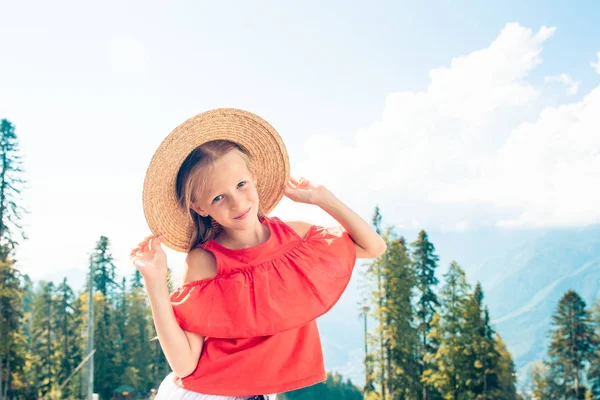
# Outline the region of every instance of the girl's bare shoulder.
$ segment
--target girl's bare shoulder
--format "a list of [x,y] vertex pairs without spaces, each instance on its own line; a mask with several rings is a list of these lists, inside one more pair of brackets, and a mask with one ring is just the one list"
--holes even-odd
[[205,279],[211,278],[217,275],[217,263],[215,257],[211,252],[199,247],[197,247],[189,252],[186,258],[185,272],[183,278],[184,283],[197,281]]
[[300,237],[304,239],[312,226],[313,225],[309,223],[304,221],[285,221],[285,225],[286,224],[296,232]]

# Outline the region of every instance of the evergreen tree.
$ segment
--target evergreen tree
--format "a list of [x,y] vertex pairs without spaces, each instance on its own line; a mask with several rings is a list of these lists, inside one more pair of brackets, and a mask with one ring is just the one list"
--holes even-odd
[[547,364],[540,361],[536,361],[529,372],[530,388],[531,395],[533,400],[550,400],[550,392],[548,375],[549,373],[549,368]]
[[4,118],[0,122],[0,261],[6,261],[8,256],[13,252],[18,243],[18,237],[26,240],[26,235],[21,225],[21,221],[24,208],[19,202],[21,198],[22,190],[25,181],[21,179],[22,172],[21,165],[21,159],[18,148],[18,139],[16,134],[14,125]]
[[[61,385],[65,382],[74,371],[81,361],[82,357],[79,338],[80,334],[78,328],[76,310],[74,307],[75,297],[72,289],[69,285],[65,277],[56,290],[56,339],[58,346],[57,354],[58,364],[57,382]],[[60,395],[63,398],[68,398],[80,392],[73,392],[73,386],[69,385],[64,388]]]
[[57,387],[56,376],[58,371],[56,354],[57,346],[57,339],[55,327],[55,317],[54,284],[50,282],[41,281],[34,295],[33,302],[33,311],[31,325],[31,334],[34,339],[31,344],[32,364],[35,374],[35,387],[34,389],[36,397],[43,397],[49,394]]
[[500,357],[498,361],[498,370],[499,390],[497,400],[510,400],[517,399],[518,397],[516,388],[517,378],[515,367],[512,357],[501,337],[498,333],[495,338],[495,347]]
[[587,377],[591,393],[596,399],[600,399],[600,298],[598,298],[595,303],[591,313],[592,317],[592,322],[595,327],[595,334],[594,345],[595,349],[590,362]]
[[363,398],[360,390],[352,384],[350,380],[344,380],[340,374],[336,373],[327,373],[327,377],[326,381],[309,387],[286,393],[277,396],[277,399],[286,400],[311,400],[315,399],[324,400],[362,400]]
[[568,290],[560,300],[556,311],[552,317],[552,326],[551,341],[549,349],[550,365],[550,387],[552,396],[564,396],[575,399],[583,399],[585,394],[585,388],[583,376],[585,366],[591,362],[594,354],[594,336],[593,323],[587,310],[585,301],[574,290]]
[[465,341],[468,343],[466,352],[467,358],[466,368],[464,372],[467,383],[467,391],[479,399],[496,399],[500,390],[499,384],[498,369],[499,360],[500,356],[495,345],[494,332],[490,324],[488,309],[483,305],[483,290],[479,282],[477,283],[474,291],[468,302],[464,329]]
[[[384,336],[384,325],[386,317],[383,304],[385,295],[383,287],[383,269],[387,260],[387,252],[372,263],[369,273],[374,273],[377,281],[377,290],[375,293],[375,299],[376,303],[375,314],[377,315],[379,324],[377,328],[377,333],[379,338],[377,360],[381,398],[384,400],[387,398],[386,391],[388,384],[386,380],[386,356],[388,352]],[[379,206],[376,206],[372,222],[375,230],[380,236],[382,232],[381,227],[382,216],[380,212]]]
[[[94,263],[94,283],[96,290],[100,292],[107,301],[111,301],[113,298],[113,288],[117,286],[115,281],[116,271],[116,267],[110,249],[110,243],[108,238],[104,236],[101,236],[96,245],[94,252],[92,253],[90,262]],[[108,314],[104,314],[103,317],[108,324],[110,310],[106,310]]]
[[14,398],[25,393],[28,389],[28,383],[23,374],[26,358],[26,338],[21,328],[24,316],[23,305],[23,299],[25,295],[25,290],[21,283],[21,277],[12,260],[9,258],[4,261],[0,260],[0,316],[0,400]]
[[387,392],[391,399],[409,399],[418,396],[420,387],[418,369],[418,335],[414,325],[415,313],[412,297],[417,282],[414,270],[406,246],[404,237],[396,238],[392,231],[388,231],[385,237],[387,245],[387,256],[382,268],[383,284],[383,308],[385,319],[383,330],[386,348],[387,378]]
[[23,275],[22,279],[23,297],[22,301],[23,307],[23,312],[21,329],[24,341],[24,358],[22,359],[23,375],[23,379],[26,383],[23,387],[20,394],[27,398],[35,398],[35,384],[37,380],[35,371],[33,367],[33,355],[31,350],[33,341],[37,339],[32,334],[31,328],[33,313],[33,303],[35,295],[35,289],[34,284],[27,275]]
[[[430,242],[427,233],[421,230],[416,241],[412,243],[413,253],[413,259],[417,280],[418,297],[417,302],[417,328],[419,333],[420,343],[420,372],[422,376],[429,367],[426,360],[430,358],[436,351],[429,341],[429,336],[432,328],[431,323],[437,307],[439,303],[433,288],[438,284],[438,280],[435,275],[435,270],[437,269],[439,257],[435,253],[435,246]],[[422,400],[431,400],[430,396],[431,388],[424,384],[422,388]]]
[[133,289],[143,289],[143,285],[142,281],[143,279],[141,273],[136,269],[132,278],[131,287]]
[[112,395],[113,389],[120,385],[118,358],[117,354],[119,350],[115,339],[118,335],[114,319],[114,312],[116,300],[115,289],[116,269],[110,249],[110,243],[107,237],[101,236],[95,248],[90,257],[90,269],[93,273],[94,293],[94,347],[96,351],[93,356],[94,378],[94,391],[99,393],[101,397],[108,398]]
[[123,377],[129,360],[126,337],[126,330],[128,322],[129,305],[126,278],[122,277],[122,281],[120,288],[119,298],[116,307],[114,319],[114,324],[116,329],[115,346],[118,350],[117,350],[115,362],[118,376]]
[[445,284],[440,293],[440,311],[432,323],[433,329],[429,338],[437,344],[437,351],[434,357],[431,357],[430,367],[425,371],[424,378],[428,384],[433,386],[447,399],[458,400],[460,394],[466,391],[466,381],[462,372],[467,368],[465,354],[465,350],[469,344],[464,341],[469,338],[464,335],[465,317],[468,302],[470,289],[463,270],[456,262],[452,262],[448,271],[444,276]]
[[[366,281],[366,287],[367,293],[361,305],[362,313],[365,323],[369,315],[368,310],[372,311],[370,315],[378,322],[374,332],[367,332],[365,327],[366,334],[365,341],[365,368],[366,380],[364,390],[364,396],[377,396],[377,398],[385,399],[387,387],[386,372],[386,354],[387,354],[383,328],[385,323],[383,277],[383,270],[386,254],[372,260],[367,266],[364,277]],[[381,234],[381,224],[382,218],[378,205],[375,209],[372,221],[373,227],[378,234]]]
[[117,354],[118,349],[115,342],[117,334],[115,327],[109,319],[108,323],[103,316],[110,314],[111,305],[104,297],[102,293],[95,293],[94,306],[97,311],[97,318],[95,318],[95,330],[94,341],[96,352],[94,355],[94,390],[103,398],[110,398],[114,389],[121,384],[117,369]]
[[3,118],[0,122],[0,296],[0,399],[5,399],[23,395],[28,389],[28,383],[25,378],[26,343],[27,339],[21,327],[24,315],[23,304],[25,291],[21,281],[21,275],[15,267],[12,255],[20,239],[27,239],[21,225],[21,220],[24,209],[20,201],[23,187],[25,182],[21,179],[22,171],[17,138],[14,125]]
[[[89,292],[84,291],[77,296],[73,304],[73,311],[74,329],[78,333],[75,338],[75,347],[73,356],[78,358],[77,367],[88,355],[88,316]],[[74,375],[68,383],[65,389],[67,393],[72,393],[76,399],[79,393],[79,398],[87,398],[87,392],[89,373],[89,369],[91,361],[88,359],[81,369]]]
[[132,362],[127,364],[122,383],[138,388],[144,392],[149,392],[156,382],[161,381],[154,381],[151,373],[152,357],[151,351],[153,343],[150,342],[151,336],[151,329],[150,327],[152,323],[151,314],[146,295],[141,283],[141,274],[136,270],[132,279],[130,291],[128,295],[128,321],[126,326],[124,339],[126,348]]

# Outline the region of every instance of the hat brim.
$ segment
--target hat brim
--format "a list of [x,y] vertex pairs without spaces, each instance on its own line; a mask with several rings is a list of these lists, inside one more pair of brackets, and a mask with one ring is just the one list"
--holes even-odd
[[163,243],[174,250],[184,252],[189,251],[190,241],[194,227],[189,220],[188,213],[179,206],[176,196],[176,180],[179,169],[186,158],[195,148],[207,142],[215,140],[228,140],[239,144],[247,150],[252,158],[257,177],[257,188],[260,205],[259,209],[265,215],[271,212],[283,197],[285,186],[289,179],[290,168],[288,154],[282,139],[274,128],[263,119],[247,111],[227,108],[211,110],[190,118],[172,131],[163,141],[152,158],[145,177],[143,191],[143,207],[145,217],[152,234],[164,236]]

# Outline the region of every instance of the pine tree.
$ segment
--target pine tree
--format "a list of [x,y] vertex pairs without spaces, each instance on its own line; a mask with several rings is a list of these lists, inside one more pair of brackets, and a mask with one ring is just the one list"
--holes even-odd
[[23,310],[22,323],[21,328],[24,340],[24,356],[22,360],[23,374],[23,378],[24,382],[28,382],[22,388],[21,393],[26,398],[35,398],[35,384],[37,381],[36,375],[33,366],[33,355],[31,350],[33,341],[37,339],[32,334],[31,328],[33,313],[33,303],[35,296],[35,289],[34,284],[27,275],[22,275],[23,300],[22,298]]
[[100,293],[95,293],[94,307],[98,311],[96,321],[94,342],[96,351],[94,355],[94,389],[103,398],[110,398],[113,389],[121,384],[117,369],[117,356],[118,348],[114,340],[117,335],[116,328],[109,319],[108,323],[103,316],[110,315],[112,310],[112,304]]
[[[387,252],[373,262],[370,273],[374,272],[377,280],[377,290],[375,294],[376,305],[375,314],[377,315],[379,324],[377,330],[379,341],[378,346],[379,352],[377,356],[379,377],[379,382],[382,400],[387,399],[386,391],[388,384],[386,377],[386,356],[387,352],[384,334],[385,312],[383,304],[384,304],[383,273],[383,269],[387,260]],[[382,216],[380,212],[379,206],[376,206],[372,222],[376,232],[381,236],[381,226]]]
[[115,311],[114,322],[117,334],[115,338],[115,346],[117,349],[115,361],[118,376],[123,377],[129,360],[126,337],[126,330],[128,322],[129,305],[126,278],[122,277],[122,282],[120,286],[120,291]]
[[592,318],[592,322],[595,327],[594,352],[591,358],[587,375],[587,379],[589,384],[591,393],[596,399],[600,399],[600,298],[598,298],[595,303],[591,311]]
[[55,327],[55,311],[54,284],[51,282],[45,282],[41,281],[34,295],[33,302],[33,312],[31,326],[31,335],[36,339],[32,341],[31,352],[33,359],[33,366],[35,373],[35,389],[36,397],[43,397],[51,393],[57,386],[56,378],[57,370],[57,360],[56,356],[57,344],[57,337]]
[[140,389],[148,393],[156,381],[153,380],[150,368],[152,364],[150,324],[152,324],[151,313],[141,281],[141,276],[137,270],[132,278],[130,291],[128,295],[128,320],[125,332],[125,346],[132,362],[128,363],[123,378],[123,383]]
[[549,350],[550,364],[550,384],[552,396],[565,396],[576,399],[584,398],[585,390],[583,375],[586,364],[591,363],[594,352],[594,339],[593,323],[587,310],[585,301],[574,290],[568,290],[560,300],[556,311],[552,317],[553,325]]
[[385,236],[387,247],[387,256],[382,268],[383,284],[383,306],[385,314],[385,323],[383,327],[384,341],[386,346],[387,380],[387,392],[392,399],[408,399],[418,397],[419,389],[418,360],[416,356],[418,352],[418,335],[414,326],[415,312],[412,300],[415,287],[417,283],[415,273],[406,246],[406,242],[403,237],[397,238],[393,231],[389,230]]
[[277,396],[277,399],[286,400],[311,400],[315,399],[324,400],[362,400],[363,396],[358,388],[352,384],[351,380],[344,380],[340,374],[336,373],[327,373],[327,377],[326,381],[309,387],[286,393]]
[[[110,243],[108,238],[104,236],[101,236],[96,245],[94,252],[92,253],[90,262],[94,262],[94,283],[96,290],[102,293],[103,297],[109,301],[113,300],[113,288],[117,286],[115,281],[116,273],[116,267],[110,249]],[[109,320],[109,310],[106,310],[108,314],[104,314],[103,317],[108,324]]]
[[[366,380],[363,392],[365,397],[374,397],[385,399],[387,387],[386,372],[386,348],[383,328],[385,321],[384,309],[383,305],[384,301],[383,278],[382,273],[386,255],[383,255],[378,258],[372,260],[367,264],[367,268],[364,275],[366,293],[361,305],[361,314],[366,325],[368,316],[372,316],[377,323],[374,332],[368,332],[365,325],[365,372]],[[378,206],[376,206],[372,220],[372,225],[377,233],[381,235],[381,225],[382,217]]]
[[[429,367],[426,362],[436,351],[429,341],[429,336],[432,328],[431,323],[437,307],[439,303],[433,288],[438,284],[438,280],[435,275],[439,258],[435,253],[435,246],[430,242],[426,231],[421,231],[416,241],[412,243],[413,253],[413,259],[418,283],[417,286],[419,298],[417,300],[417,328],[419,333],[420,343],[420,372],[422,376]],[[430,393],[432,389],[425,384],[422,387],[422,399],[427,400],[431,399]]]
[[23,305],[23,299],[25,295],[25,290],[21,283],[21,277],[12,260],[9,258],[4,261],[0,260],[0,305],[0,400],[12,398],[27,392],[28,383],[23,374],[26,357],[26,338],[21,328],[24,316]]
[[12,255],[20,239],[27,239],[21,225],[22,214],[26,211],[20,202],[23,187],[25,182],[22,178],[21,160],[18,148],[18,139],[15,133],[15,126],[5,119],[1,119],[0,125],[0,283],[0,400],[21,395],[27,390],[28,385],[23,374],[26,356],[26,344],[27,340],[21,327],[24,315],[23,307],[24,289],[21,283],[21,275],[14,265],[14,259]]
[[498,400],[512,400],[518,398],[516,387],[517,379],[515,367],[512,357],[500,335],[496,333],[495,342],[496,350],[500,356],[498,363],[498,371],[499,389]]
[[[69,285],[65,277],[56,290],[56,339],[58,346],[57,352],[58,364],[57,382],[61,385],[68,379],[82,360],[79,337],[81,332],[78,330],[76,310],[74,306],[75,299],[72,288]],[[73,392],[73,386],[69,385],[64,388],[60,394],[61,398],[67,398],[80,392]]]
[[490,324],[489,313],[483,303],[484,294],[480,283],[477,283],[474,291],[468,302],[465,323],[465,339],[468,344],[466,353],[467,359],[465,374],[468,392],[480,399],[492,399],[497,398],[500,389],[499,385],[498,368],[500,356],[495,345],[494,332]]
[[[88,342],[88,316],[89,292],[84,291],[77,296],[73,304],[73,315],[74,329],[77,333],[75,337],[75,347],[73,356],[77,358],[79,362],[77,366],[88,356],[88,350],[87,346]],[[72,393],[75,398],[87,398],[88,392],[87,392],[89,373],[89,369],[91,361],[90,358],[84,365],[71,379],[64,390],[68,393]]]
[[540,361],[536,361],[533,365],[529,372],[530,387],[530,391],[532,395],[532,400],[550,400],[549,378],[548,376],[549,372],[549,368],[547,364]]
[[6,261],[8,256],[13,252],[19,241],[17,237],[26,239],[26,235],[22,228],[21,223],[22,215],[25,211],[23,206],[19,202],[25,181],[21,179],[22,172],[21,165],[21,159],[18,148],[18,139],[16,134],[14,125],[4,118],[0,122],[0,261]]
[[466,369],[465,349],[468,345],[465,341],[464,329],[465,325],[465,317],[468,302],[470,289],[463,270],[456,262],[452,262],[448,271],[444,276],[445,284],[440,293],[441,304],[439,313],[432,323],[433,329],[429,338],[437,343],[437,351],[434,357],[430,358],[429,368],[425,371],[424,378],[428,384],[435,387],[446,399],[458,400],[460,394],[466,392],[466,382],[462,372]]
[[99,393],[101,397],[110,397],[113,389],[120,385],[120,377],[118,369],[117,353],[119,349],[114,340],[117,336],[117,330],[114,320],[114,312],[116,301],[115,289],[116,269],[110,249],[110,243],[107,237],[101,236],[95,248],[90,257],[90,270],[93,271],[94,291],[94,347],[96,351],[93,357],[94,379],[94,391]]
[[131,287],[133,289],[142,289],[143,287],[142,278],[143,280],[141,273],[136,269],[132,278]]

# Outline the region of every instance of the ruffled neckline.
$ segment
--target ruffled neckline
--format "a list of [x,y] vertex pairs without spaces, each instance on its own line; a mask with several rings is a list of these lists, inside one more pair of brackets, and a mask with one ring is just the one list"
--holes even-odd
[[269,218],[262,216],[264,217],[259,217],[259,221],[261,224],[266,226],[269,232],[269,237],[265,241],[258,244],[254,246],[244,248],[236,249],[229,248],[224,246],[213,239],[209,240],[204,246],[208,245],[217,248],[220,252],[232,254],[246,254],[252,252],[258,251],[271,244],[274,239],[273,231],[271,226]]

